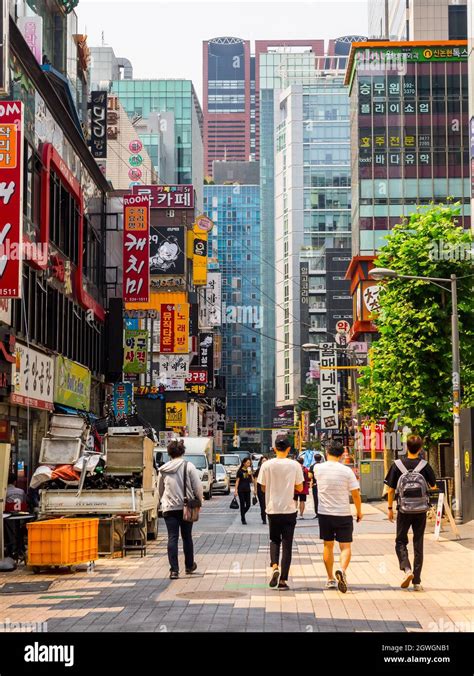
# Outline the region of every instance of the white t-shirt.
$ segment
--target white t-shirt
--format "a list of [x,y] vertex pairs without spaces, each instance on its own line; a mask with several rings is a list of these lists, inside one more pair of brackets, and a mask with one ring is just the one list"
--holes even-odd
[[302,484],[304,480],[303,470],[299,462],[286,458],[274,458],[263,463],[260,469],[257,481],[265,486],[266,513],[270,515],[275,514],[291,514],[297,511],[295,506],[294,497],[296,484]]
[[343,516],[347,516],[351,515],[350,502],[349,498],[351,491],[359,488],[359,484],[353,471],[351,468],[338,462],[330,461],[315,466],[315,475],[318,492],[318,513],[324,515]]

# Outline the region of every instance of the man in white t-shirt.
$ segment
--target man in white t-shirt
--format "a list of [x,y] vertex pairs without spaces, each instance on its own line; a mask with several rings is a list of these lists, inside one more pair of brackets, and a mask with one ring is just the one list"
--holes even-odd
[[[297,462],[287,457],[290,450],[290,444],[286,436],[278,436],[275,442],[275,447],[276,458],[262,464],[257,480],[265,494],[266,510],[269,519],[271,564],[273,571],[269,586],[281,590],[288,590],[288,578],[292,555],[292,547],[297,514],[294,499],[294,494],[303,490],[304,477],[301,465]],[[280,549],[282,550],[281,565],[281,573],[279,568],[280,562]]]
[[[324,548],[323,557],[328,577],[326,584],[326,589],[333,589],[338,588],[344,594],[347,590],[346,571],[349,565],[351,557],[351,547],[353,532],[353,520],[350,503],[351,494],[356,510],[358,523],[362,518],[361,499],[359,484],[352,469],[340,462],[344,449],[340,442],[332,442],[327,455],[327,462],[315,466],[315,476],[318,488],[318,494],[319,502],[318,509],[320,537],[324,542]],[[333,573],[334,559],[334,540],[339,542],[340,550],[340,568],[336,570],[334,579]]]

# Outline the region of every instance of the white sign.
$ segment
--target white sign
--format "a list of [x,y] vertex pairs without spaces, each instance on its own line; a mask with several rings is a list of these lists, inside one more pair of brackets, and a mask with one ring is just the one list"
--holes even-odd
[[339,346],[344,347],[347,345],[347,341],[348,337],[347,333],[343,333],[340,332],[336,335],[335,340],[336,342]]
[[321,369],[320,382],[320,401],[321,429],[326,430],[339,430],[338,407],[338,399],[337,395],[338,381],[336,368],[337,364],[337,353],[334,343],[323,343],[320,347],[320,365]]
[[315,360],[310,360],[309,367],[309,377],[315,379],[319,379],[320,377],[320,367],[319,363]]
[[380,287],[377,285],[366,287],[363,292],[363,297],[364,303],[369,312],[376,312],[380,310],[379,297]]
[[348,321],[344,320],[339,320],[336,324],[336,332],[339,334],[349,333],[350,329],[350,325]]
[[221,325],[222,314],[221,305],[222,300],[221,295],[222,285],[221,272],[208,272],[206,290],[206,301],[208,308],[208,322],[209,326],[217,326]]
[[156,380],[154,379],[153,385],[156,387],[163,387],[167,391],[185,391],[185,378],[157,378]]
[[437,540],[439,539],[441,528],[442,516],[444,500],[444,493],[440,492],[438,498],[437,508],[436,513],[436,518],[434,535],[434,539]]
[[159,378],[171,379],[174,378],[187,378],[189,375],[189,355],[185,354],[159,354]]
[[43,19],[39,16],[29,16],[27,17],[18,17],[17,22],[18,27],[38,63],[42,65],[43,51],[42,43],[43,45]]
[[223,430],[216,430],[214,433],[214,446],[216,451],[221,451],[223,447]]
[[54,372],[54,359],[39,351],[17,342],[15,350],[15,362],[12,366],[13,392],[11,396],[11,403],[47,410],[53,410]]
[[10,326],[11,324],[11,301],[8,299],[0,298],[0,321]]

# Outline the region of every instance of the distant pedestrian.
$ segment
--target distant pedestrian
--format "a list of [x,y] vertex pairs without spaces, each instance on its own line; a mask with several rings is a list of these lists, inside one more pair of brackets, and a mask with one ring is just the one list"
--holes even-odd
[[203,496],[202,484],[197,469],[191,462],[187,462],[183,456],[185,452],[185,446],[183,441],[172,440],[168,445],[167,450],[171,459],[160,468],[159,477],[159,486],[158,490],[161,501],[161,507],[168,534],[168,556],[170,567],[170,579],[177,579],[179,575],[178,544],[180,530],[183,543],[186,573],[191,574],[196,570],[197,566],[194,560],[194,552],[192,536],[192,523],[183,520],[184,500],[184,481],[186,472],[187,499],[196,498],[202,502]]
[[[301,465],[288,457],[290,450],[290,443],[286,436],[278,436],[275,442],[275,449],[276,457],[262,464],[257,481],[265,494],[266,508],[269,522],[271,566],[273,571],[269,586],[283,591],[289,589],[288,580],[292,556],[292,548],[297,512],[295,508],[294,494],[303,490],[304,475]],[[281,572],[280,569],[280,549],[281,553]]]
[[[393,506],[394,496],[397,500],[396,552],[403,575],[401,587],[407,589],[412,581],[414,591],[424,591],[421,582],[421,573],[423,562],[423,554],[424,534],[426,526],[426,515],[430,505],[429,501],[428,488],[436,489],[436,476],[434,470],[424,459],[420,459],[423,440],[418,435],[410,435],[407,439],[407,454],[406,458],[396,460],[390,468],[384,481],[388,488],[388,517],[390,521],[394,521]],[[411,526],[413,533],[414,565],[412,570],[407,549],[408,541],[408,533]]]
[[[318,489],[318,512],[320,537],[324,542],[323,558],[327,573],[326,589],[338,588],[344,594],[347,590],[347,583],[346,572],[351,559],[351,545],[353,538],[353,518],[351,513],[350,500],[351,494],[356,510],[358,522],[362,519],[361,498],[359,484],[352,469],[344,465],[340,461],[344,452],[344,446],[339,442],[333,442],[327,453],[327,462],[317,464],[314,472]],[[335,579],[333,574],[334,560],[334,543],[335,539],[339,543],[340,551],[340,566],[335,572]]]
[[317,483],[315,475],[315,470],[316,466],[324,460],[320,453],[316,453],[314,456],[314,462],[310,468],[311,487],[312,491],[314,507],[315,514],[314,519],[318,518],[318,492]]
[[303,485],[303,490],[300,492],[295,492],[294,496],[297,512],[299,506],[299,518],[302,519],[304,518],[304,514],[307,498],[309,494],[310,480],[309,472],[308,468],[304,464],[304,459],[301,455],[297,461],[302,467],[303,474],[304,478]]
[[265,498],[265,494],[262,489],[262,486],[258,482],[258,478],[262,465],[269,459],[265,456],[262,456],[259,461],[257,468],[254,473],[254,481],[256,486],[257,492],[257,496],[259,503],[261,515],[262,523],[267,524],[265,507],[266,505]]
[[251,459],[248,457],[242,460],[240,467],[236,474],[235,495],[238,496],[240,508],[242,524],[247,525],[246,518],[246,514],[251,505],[251,491],[254,483],[253,479],[252,464]]

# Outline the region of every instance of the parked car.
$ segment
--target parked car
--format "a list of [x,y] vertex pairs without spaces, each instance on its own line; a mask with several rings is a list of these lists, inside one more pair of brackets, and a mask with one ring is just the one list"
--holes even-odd
[[215,480],[213,486],[213,491],[223,491],[225,495],[230,495],[230,479],[229,474],[224,466],[220,463],[216,463],[215,468]]
[[236,474],[240,466],[241,461],[238,454],[224,454],[220,456],[220,464],[222,464],[228,472],[230,480],[234,482],[236,481]]
[[247,458],[252,459],[252,454],[250,451],[240,450],[232,450],[232,454],[234,455],[238,455],[240,459],[240,462]]

